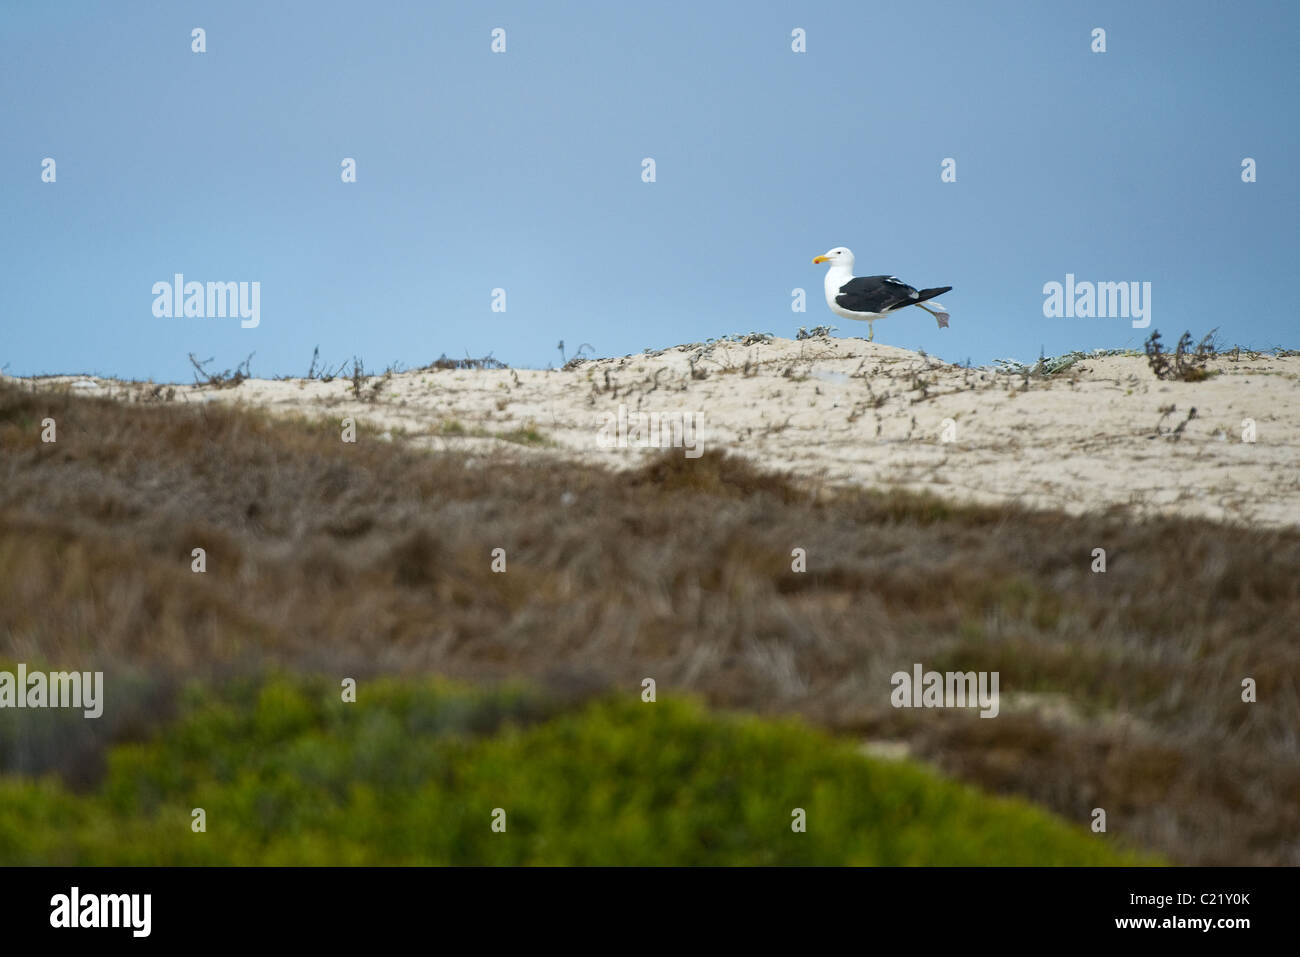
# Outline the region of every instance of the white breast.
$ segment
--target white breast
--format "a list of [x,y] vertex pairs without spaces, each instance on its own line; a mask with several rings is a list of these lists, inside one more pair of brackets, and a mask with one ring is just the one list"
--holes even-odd
[[828,303],[834,310],[835,306],[834,300],[841,287],[853,278],[851,270],[840,266],[833,266],[827,270],[824,281],[825,295]]

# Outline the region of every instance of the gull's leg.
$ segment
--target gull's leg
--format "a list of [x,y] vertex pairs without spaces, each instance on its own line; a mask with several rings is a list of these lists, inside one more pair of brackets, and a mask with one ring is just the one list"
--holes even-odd
[[869,332],[867,339],[870,343],[874,338],[874,323],[872,320],[868,320]]
[[937,311],[928,307],[924,304],[916,303],[918,307],[923,309],[935,317],[940,328],[944,328],[948,327],[948,322],[950,315],[944,311]]

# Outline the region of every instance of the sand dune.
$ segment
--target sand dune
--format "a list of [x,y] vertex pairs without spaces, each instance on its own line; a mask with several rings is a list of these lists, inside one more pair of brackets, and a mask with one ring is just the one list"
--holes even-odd
[[[1220,355],[1207,367],[1215,374],[1203,382],[1160,381],[1140,355],[1087,358],[1051,378],[955,366],[919,353],[858,339],[820,337],[806,340],[728,341],[685,345],[639,355],[578,361],[561,370],[435,369],[367,378],[357,399],[352,380],[248,380],[233,388],[177,386],[174,401],[240,403],[280,413],[356,419],[359,441],[379,437],[473,452],[487,447],[520,455],[558,455],[620,468],[642,463],[645,449],[600,446],[606,414],[658,413],[679,424],[694,422],[698,448],[742,454],[770,467],[839,483],[905,487],[963,501],[1006,502],[1079,511],[1115,506],[1269,525],[1300,525],[1300,357]],[[83,376],[39,379],[41,388],[69,384],[86,393],[140,397],[142,386]]]

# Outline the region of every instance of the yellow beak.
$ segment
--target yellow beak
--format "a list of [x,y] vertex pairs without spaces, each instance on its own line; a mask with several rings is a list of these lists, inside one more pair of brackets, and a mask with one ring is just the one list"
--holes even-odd
[[823,255],[817,257],[812,260],[813,264],[820,264],[829,261],[829,257]]

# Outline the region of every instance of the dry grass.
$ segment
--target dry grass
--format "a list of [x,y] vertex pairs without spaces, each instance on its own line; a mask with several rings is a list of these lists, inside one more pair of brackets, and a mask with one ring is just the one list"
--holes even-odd
[[1144,344],[1149,366],[1156,377],[1163,380],[1176,380],[1188,382],[1204,381],[1211,374],[1206,367],[1209,361],[1217,355],[1214,343],[1215,329],[1202,338],[1194,347],[1191,333],[1184,331],[1172,353],[1163,352],[1159,330],[1153,330]]
[[[1111,831],[1184,863],[1300,863],[1300,652],[1294,626],[1300,619],[1300,535],[1177,519],[1138,522],[1118,514],[1084,516],[959,507],[917,496],[840,490],[762,473],[731,457],[670,455],[629,476],[548,460],[525,462],[431,454],[371,439],[344,445],[334,424],[281,421],[213,405],[131,404],[0,386],[0,660],[110,671],[108,711],[101,722],[68,721],[41,737],[0,738],[0,771],[57,767],[84,781],[105,738],[136,735],[165,708],[173,681],[279,667],[341,675],[434,672],[468,678],[519,676],[578,692],[613,686],[638,694],[641,678],[655,677],[661,697],[689,688],[720,705],[766,712],[798,712],[840,733],[906,744],[914,754],[992,790],[1027,796],[1078,822],[1104,806]],[[938,670],[999,670],[1003,713],[991,721],[967,712],[893,710],[888,676],[915,663]],[[1239,684],[1247,675],[1259,681],[1259,704],[1242,704]],[[58,443],[41,444],[40,421],[58,422]],[[1091,551],[1107,549],[1108,573],[1091,573]],[[207,550],[207,574],[189,571],[195,547]],[[808,572],[790,571],[795,547],[807,549]],[[492,573],[491,552],[506,549],[508,572]]]

